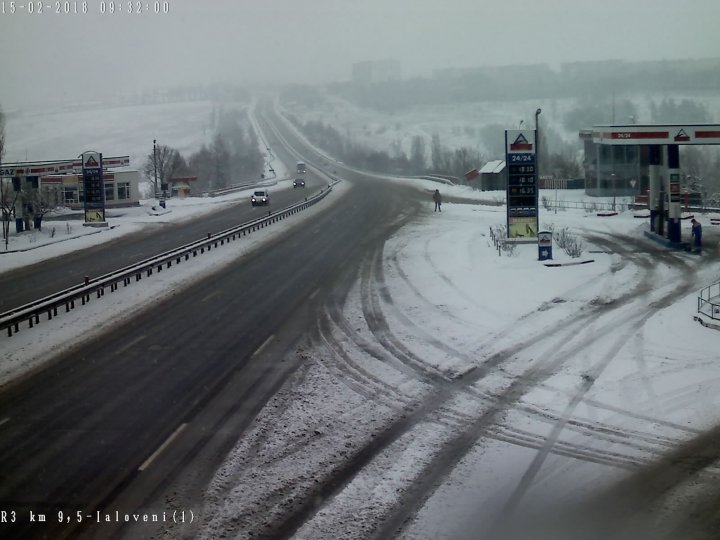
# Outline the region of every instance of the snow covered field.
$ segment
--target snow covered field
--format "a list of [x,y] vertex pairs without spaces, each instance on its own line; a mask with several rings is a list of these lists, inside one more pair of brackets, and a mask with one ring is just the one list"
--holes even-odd
[[198,150],[203,143],[209,143],[213,133],[211,123],[212,103],[205,101],[194,102],[108,107],[71,108],[47,110],[20,111],[8,114],[6,130],[6,149],[5,162],[73,159],[86,150],[102,152],[106,156],[117,156],[130,155],[131,168],[141,170],[145,160],[153,152],[153,138],[163,145],[177,149],[185,156]]

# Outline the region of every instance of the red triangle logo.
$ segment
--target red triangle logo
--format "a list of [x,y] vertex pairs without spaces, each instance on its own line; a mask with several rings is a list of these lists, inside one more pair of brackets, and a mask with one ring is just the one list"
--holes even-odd
[[94,167],[99,167],[99,164],[92,154],[85,162],[85,166],[89,168]]
[[529,143],[523,134],[521,132],[516,139],[510,146],[510,151],[531,151],[533,146],[533,145]]

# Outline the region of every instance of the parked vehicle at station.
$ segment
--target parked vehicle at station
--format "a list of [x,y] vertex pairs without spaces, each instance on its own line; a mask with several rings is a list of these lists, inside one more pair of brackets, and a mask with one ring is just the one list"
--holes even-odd
[[266,190],[256,190],[251,197],[251,202],[252,206],[268,205],[270,201],[269,198],[269,192]]
[[304,179],[300,178],[296,178],[293,183],[293,187],[295,188],[302,187],[300,188],[305,188],[305,183]]

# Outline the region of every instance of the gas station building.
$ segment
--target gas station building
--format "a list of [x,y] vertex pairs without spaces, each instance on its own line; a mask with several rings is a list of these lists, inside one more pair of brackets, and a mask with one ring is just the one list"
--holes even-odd
[[[81,158],[67,160],[32,162],[3,163],[0,172],[3,189],[10,189],[21,194],[15,205],[15,215],[18,232],[24,229],[33,219],[38,210],[36,206],[40,200],[45,207],[63,206],[77,210],[83,208],[85,200]],[[102,158],[102,180],[104,188],[104,199],[106,208],[134,206],[139,205],[140,197],[139,187],[140,175],[138,171],[130,170],[119,171],[114,169],[127,167],[129,163],[129,156]]]
[[593,196],[631,196],[648,193],[648,203],[651,215],[651,230],[667,238],[672,242],[680,242],[681,186],[682,173],[680,168],[679,145],[720,145],[720,124],[631,125],[599,125],[580,133],[580,137],[584,144],[586,193]]

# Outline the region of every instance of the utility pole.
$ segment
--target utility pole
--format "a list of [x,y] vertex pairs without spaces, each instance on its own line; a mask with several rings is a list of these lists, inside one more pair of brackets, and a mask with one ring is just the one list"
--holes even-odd
[[153,198],[157,197],[158,187],[157,168],[156,145],[156,141],[154,138],[153,143],[153,152],[154,174],[154,189]]

